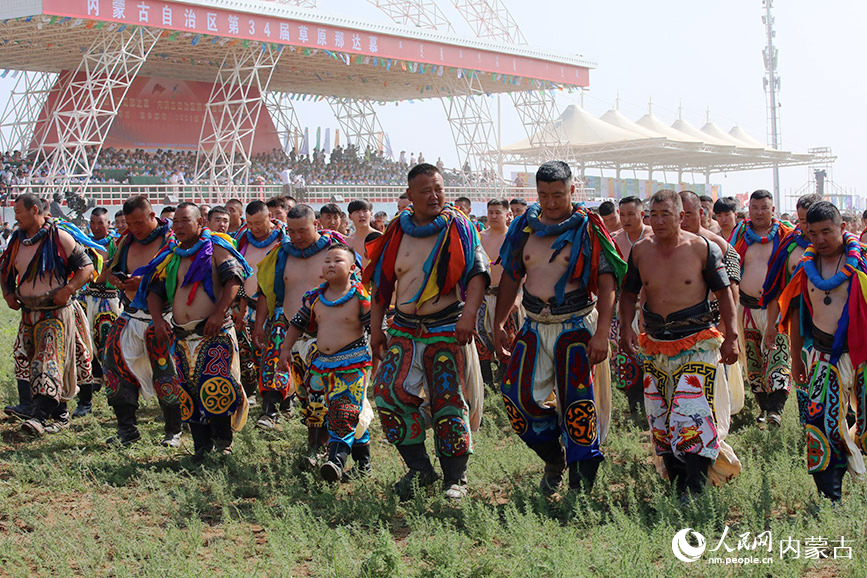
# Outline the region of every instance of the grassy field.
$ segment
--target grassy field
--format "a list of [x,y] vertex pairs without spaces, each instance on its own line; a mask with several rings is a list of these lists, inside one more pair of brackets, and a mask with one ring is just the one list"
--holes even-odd
[[[614,421],[604,449],[607,457],[590,497],[568,495],[548,503],[536,490],[542,465],[511,431],[500,399],[491,395],[469,470],[471,495],[458,507],[445,502],[436,490],[401,504],[389,488],[404,471],[396,452],[384,442],[377,423],[373,429],[374,475],[366,481],[331,488],[295,465],[307,439],[300,424],[284,422],[282,432],[265,436],[250,425],[237,436],[234,455],[210,459],[199,468],[190,464],[191,440],[187,434],[182,450],[168,450],[157,445],[162,433],[155,402],[140,411],[144,440],[128,450],[107,449],[102,442],[113,433],[112,416],[101,393],[96,396],[96,414],[75,422],[68,432],[33,441],[21,435],[18,421],[0,423],[0,575],[21,576],[253,576],[630,576],[867,576],[867,490],[846,477],[843,503],[835,509],[819,499],[805,470],[804,447],[793,401],[787,406],[783,428],[778,433],[759,429],[752,421],[750,404],[736,420],[729,440],[745,466],[741,476],[721,488],[712,488],[691,504],[682,507],[650,464],[648,436],[623,416],[624,398],[616,391]],[[710,564],[710,556],[763,557],[757,550],[706,553],[695,563],[681,562],[672,553],[672,538],[679,529],[690,527],[707,537],[707,549],[715,548],[728,524],[727,546],[735,548],[742,533],[772,532],[771,564]],[[0,315],[0,387],[5,405],[14,395],[10,351],[16,327],[16,316],[4,308]],[[844,536],[852,559],[806,559],[805,541],[812,537],[838,541]],[[779,540],[790,537],[801,544],[800,558],[779,555]]]

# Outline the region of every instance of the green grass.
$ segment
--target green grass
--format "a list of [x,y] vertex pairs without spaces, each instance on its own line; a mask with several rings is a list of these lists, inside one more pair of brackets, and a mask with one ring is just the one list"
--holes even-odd
[[[273,436],[260,433],[250,425],[236,437],[235,455],[211,459],[200,467],[190,465],[190,437],[181,451],[160,448],[161,422],[155,402],[139,411],[144,440],[128,450],[107,449],[102,442],[113,433],[112,416],[101,393],[96,396],[96,414],[75,422],[68,432],[33,441],[20,434],[18,421],[1,422],[0,433],[0,575],[85,576],[362,576],[630,576],[867,576],[867,490],[846,477],[843,503],[835,509],[819,499],[805,470],[804,447],[793,400],[788,404],[782,430],[772,433],[753,425],[750,405],[737,417],[729,440],[743,462],[743,474],[725,486],[710,489],[695,502],[682,507],[650,464],[648,435],[623,417],[624,397],[615,391],[614,421],[604,448],[607,457],[591,497],[565,495],[549,503],[536,490],[542,465],[511,431],[499,397],[487,399],[485,420],[469,467],[470,497],[454,507],[433,491],[401,504],[388,488],[405,471],[395,451],[384,442],[378,424],[373,425],[373,476],[366,481],[332,488],[298,469],[296,461],[307,440],[301,425],[294,420]],[[730,525],[728,544],[735,547],[740,533],[772,531],[775,561],[772,565],[718,566],[707,563],[708,553],[691,565],[677,560],[671,552],[671,537],[681,528],[690,527],[707,536],[709,549],[715,546],[726,524]],[[802,541],[812,536],[851,540],[853,560],[778,559],[778,539],[790,536]],[[0,391],[5,402],[15,399],[10,356],[16,316],[6,309],[0,315]]]

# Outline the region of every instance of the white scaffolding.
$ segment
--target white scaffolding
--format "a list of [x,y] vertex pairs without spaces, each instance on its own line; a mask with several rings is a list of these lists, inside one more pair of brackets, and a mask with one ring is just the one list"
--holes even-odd
[[329,104],[349,144],[353,142],[361,153],[368,149],[372,151],[378,151],[384,147],[384,132],[376,114],[373,103],[367,100],[333,97],[328,99]]
[[282,52],[282,47],[268,44],[251,43],[247,46],[240,45],[230,48],[223,60],[206,107],[196,159],[196,182],[209,184],[216,201],[223,202],[228,199],[234,186],[248,183],[253,141],[264,97],[267,92],[271,76]]
[[[442,102],[449,122],[461,169],[469,167],[471,171],[461,170],[463,184],[470,184],[472,172],[483,172],[496,173],[494,162],[486,154],[494,142],[495,129],[486,92],[478,75],[471,71],[458,70],[453,78],[449,73],[442,76],[445,86],[437,85],[437,92]],[[396,22],[405,25],[412,25],[423,29],[453,31],[452,25],[436,4],[427,0],[368,0]]]
[[94,165],[110,128],[129,87],[157,41],[161,31],[145,28],[125,29],[112,27],[100,32],[84,54],[76,70],[60,90],[59,95],[47,118],[46,127],[37,151],[37,165],[34,176],[46,170],[46,183],[52,184],[59,190],[75,190],[83,192],[92,175]]
[[0,151],[20,151],[24,155],[29,154],[31,147],[38,145],[36,133],[37,123],[48,100],[48,96],[56,84],[58,77],[57,73],[51,73],[28,71],[17,71],[16,81],[0,119]]
[[[570,161],[568,140],[560,125],[551,121],[561,116],[553,93],[549,91],[523,91],[510,93],[514,105],[532,146],[541,150],[541,158],[549,160],[556,159]],[[507,44],[524,46],[528,44],[515,19],[501,0],[452,0],[453,4],[473,30],[478,37],[488,39]]]
[[269,91],[265,93],[264,101],[267,109],[274,124],[278,138],[285,153],[288,153],[300,139],[303,135],[303,129],[301,125],[292,102],[288,94],[274,91]]

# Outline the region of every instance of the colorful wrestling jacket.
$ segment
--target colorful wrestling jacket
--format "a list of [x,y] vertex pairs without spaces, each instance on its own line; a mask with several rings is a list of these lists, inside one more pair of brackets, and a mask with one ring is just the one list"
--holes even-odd
[[854,234],[844,232],[844,240],[846,247],[846,262],[842,269],[829,279],[823,279],[817,272],[815,263],[816,253],[811,243],[807,248],[791,278],[780,294],[780,331],[789,332],[789,313],[797,310],[800,317],[801,332],[805,348],[812,348],[814,335],[812,321],[813,305],[809,297],[808,281],[821,290],[831,290],[848,281],[848,300],[844,308],[833,338],[831,364],[835,364],[848,344],[852,365],[856,367],[867,360],[867,245],[862,244]]
[[[556,237],[551,247],[553,251],[551,261],[570,244],[569,264],[566,273],[555,283],[555,300],[558,305],[563,304],[566,298],[565,289],[569,281],[578,281],[594,298],[598,291],[598,274],[610,269],[618,287],[626,272],[627,266],[599,216],[588,211],[578,203],[574,204],[572,215],[565,221],[553,226],[544,225],[538,220],[542,209],[536,202],[522,215],[512,222],[500,250],[500,259],[505,274],[515,281],[523,278],[526,273],[523,260],[523,249],[530,235]],[[600,259],[605,261],[600,272]]]
[[[320,238],[312,245],[302,250],[295,247],[287,235],[284,236],[280,244],[276,245],[260,262],[257,268],[257,278],[259,286],[259,294],[265,295],[268,305],[269,316],[274,316],[276,312],[281,311],[285,293],[285,285],[283,274],[288,257],[299,258],[309,258],[335,243],[339,243],[348,245],[348,241],[339,233],[329,230],[319,230]],[[356,265],[360,270],[361,264],[361,257],[356,252]]]
[[458,210],[451,205],[446,205],[440,215],[430,224],[418,228],[412,221],[413,211],[411,207],[403,211],[390,222],[383,235],[365,244],[370,261],[363,273],[363,283],[369,286],[371,281],[377,288],[374,298],[378,304],[387,308],[391,302],[396,282],[395,264],[399,248],[404,234],[417,237],[437,236],[434,247],[423,264],[423,281],[418,292],[408,303],[414,302],[417,308],[428,301],[453,292],[456,287],[460,288],[461,299],[465,300],[467,287],[471,278],[484,273],[489,279],[489,261],[482,247],[478,232],[471,222]]

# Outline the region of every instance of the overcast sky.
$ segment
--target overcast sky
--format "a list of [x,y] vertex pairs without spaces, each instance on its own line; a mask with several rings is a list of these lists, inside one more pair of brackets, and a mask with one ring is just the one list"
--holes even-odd
[[[647,112],[648,99],[652,98],[656,115],[669,124],[677,118],[677,108],[682,101],[684,119],[701,128],[709,107],[711,119],[727,131],[736,123],[760,141],[766,141],[765,98],[762,87],[763,68],[761,53],[765,43],[761,0],[698,1],[694,0],[519,0],[505,0],[531,45],[566,54],[580,54],[598,63],[583,101],[586,109],[597,117],[613,106],[618,90],[621,97],[621,111],[634,121]],[[853,0],[777,0],[774,9],[782,90],[780,94],[783,149],[803,152],[812,147],[830,146],[838,157],[831,174],[837,184],[865,195],[867,191],[860,181],[867,171],[866,155],[859,144],[867,133],[862,103],[867,90],[867,77],[862,73],[867,44],[863,28],[867,18],[867,3]],[[379,108],[379,116],[395,150],[423,151],[429,161],[441,155],[448,165],[455,165],[457,157],[442,106],[434,101]],[[771,187],[770,170],[713,175],[712,181],[723,186],[724,195]],[[321,10],[378,22],[391,22],[373,4],[356,0],[319,0]],[[326,104],[298,103],[301,122],[307,126],[337,127]],[[526,137],[508,98],[502,101],[502,143],[507,144]],[[809,180],[807,167],[781,169],[781,189],[791,194]],[[437,0],[459,34],[469,36],[471,31],[449,0]],[[579,94],[557,96],[561,107],[580,102]],[[0,102],[4,102],[12,84],[11,78],[0,80]]]

